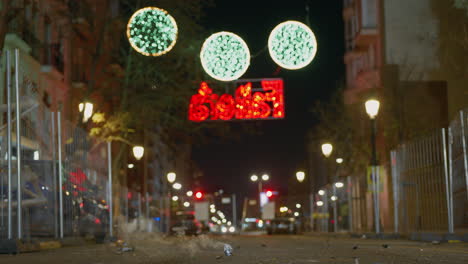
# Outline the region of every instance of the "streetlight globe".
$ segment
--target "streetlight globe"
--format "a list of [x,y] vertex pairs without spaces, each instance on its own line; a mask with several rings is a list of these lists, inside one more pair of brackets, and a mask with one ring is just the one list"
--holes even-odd
[[189,197],[191,197],[193,195],[193,191],[187,191],[186,195]]
[[323,190],[319,190],[318,193],[321,197],[322,196],[325,194],[325,191]]
[[172,199],[174,201],[178,201],[179,197],[178,199],[178,196],[173,196]]
[[188,202],[184,202],[184,207],[189,207],[190,205],[190,203]]
[[303,182],[305,178],[305,173],[303,171],[300,171],[296,172],[296,177],[299,182]]
[[379,109],[380,105],[380,103],[378,100],[374,99],[370,99],[365,102],[365,108],[367,113],[371,119],[374,119],[378,114]]
[[296,204],[296,208],[298,208],[298,209],[302,207],[301,204],[297,203],[299,204]]
[[267,174],[263,174],[262,177],[263,182],[264,181],[268,181],[269,179],[269,175]]
[[250,178],[250,179],[252,182],[256,182],[258,180],[258,176],[256,175],[252,175]]
[[332,197],[331,195],[331,200],[334,201],[336,201],[338,199],[337,196],[333,195]]
[[331,154],[333,150],[333,147],[331,143],[323,143],[321,147],[323,155],[328,158]]
[[144,147],[140,146],[134,146],[133,149],[133,154],[136,159],[139,160],[143,157],[144,153]]
[[179,190],[183,187],[182,186],[180,183],[174,183],[173,186],[174,189]]
[[173,183],[176,179],[176,174],[173,172],[171,172],[167,174],[167,179],[169,183]]
[[343,158],[338,158],[337,157],[336,162],[339,164],[343,163]]
[[344,185],[344,183],[342,182],[336,182],[335,185],[336,188],[342,188]]
[[317,200],[316,205],[320,207],[321,205],[322,207],[324,203],[323,202],[323,201],[318,201]]

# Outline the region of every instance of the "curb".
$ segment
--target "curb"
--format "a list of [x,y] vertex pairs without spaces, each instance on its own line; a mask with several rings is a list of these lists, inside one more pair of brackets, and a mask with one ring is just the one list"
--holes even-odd
[[326,236],[336,238],[358,238],[377,239],[390,240],[403,239],[412,241],[431,242],[437,241],[438,242],[459,243],[468,242],[468,233],[462,234],[438,233],[411,233],[406,235],[397,233],[383,233],[379,234],[371,233],[315,233],[304,233],[304,235],[311,236]]

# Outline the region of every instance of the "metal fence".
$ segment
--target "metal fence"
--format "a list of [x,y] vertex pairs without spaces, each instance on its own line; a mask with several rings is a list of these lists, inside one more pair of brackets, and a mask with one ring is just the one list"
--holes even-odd
[[429,231],[440,231],[453,233],[459,230],[468,228],[468,201],[467,186],[468,178],[467,147],[468,133],[466,127],[468,121],[467,110],[461,110],[448,127],[437,131],[428,136],[402,145],[395,150],[391,152],[391,158],[393,189],[395,231],[401,233]]
[[449,169],[448,173],[449,177],[449,194],[451,217],[450,221],[453,229],[464,229],[468,228],[468,195],[467,191],[468,187],[468,162],[467,149],[468,133],[466,128],[468,121],[468,109],[459,112],[457,117],[451,122],[448,131],[448,153]]
[[60,130],[59,143],[61,155],[60,172],[61,186],[63,187],[59,191],[59,196],[62,197],[62,206],[63,210],[61,223],[63,224],[63,236],[69,236],[84,235],[93,234],[99,236],[104,236],[108,230],[109,224],[109,202],[108,161],[107,145],[104,143],[98,143],[88,136],[85,130],[68,121],[64,121],[59,124]]
[[448,209],[446,186],[447,174],[446,129],[442,129],[431,134],[425,137],[402,145],[391,153],[393,183],[394,197],[395,231],[402,233],[425,231],[447,231]]
[[110,204],[111,200],[110,143],[99,143],[89,137],[84,129],[68,121],[64,121],[60,114],[51,112],[41,101],[33,84],[26,78],[27,74],[18,66],[19,52],[15,51],[15,73],[13,79],[10,65],[13,65],[10,52],[7,52],[7,107],[2,108],[6,123],[0,129],[0,239],[27,239],[43,237],[62,237],[93,235],[98,239],[111,234],[111,224]]

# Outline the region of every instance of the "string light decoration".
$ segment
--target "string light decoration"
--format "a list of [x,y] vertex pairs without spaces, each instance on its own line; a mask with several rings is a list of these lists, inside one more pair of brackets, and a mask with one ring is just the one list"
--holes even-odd
[[197,94],[191,97],[188,114],[189,120],[197,122],[208,120],[258,119],[275,119],[284,118],[284,96],[283,79],[267,79],[258,81],[261,85],[261,88],[252,89],[252,82],[247,82],[239,86],[236,90],[234,96],[228,94],[218,95],[213,93],[213,91],[206,82],[202,82]]
[[222,31],[214,34],[205,40],[200,53],[201,64],[206,73],[213,78],[220,81],[232,81],[237,79],[243,75],[247,70],[250,64],[250,52],[248,47],[242,38],[235,34],[230,32],[226,32]]
[[311,63],[315,56],[317,51],[317,44],[315,36],[311,29],[306,25],[300,22],[291,20],[281,23],[274,28],[269,36],[268,45],[270,55],[274,62],[283,68],[293,70],[300,69]]
[[176,43],[178,32],[178,28],[175,19],[165,10],[155,7],[146,7],[136,11],[129,20],[127,27],[127,37],[132,47],[138,52],[146,56],[160,56],[170,51]]

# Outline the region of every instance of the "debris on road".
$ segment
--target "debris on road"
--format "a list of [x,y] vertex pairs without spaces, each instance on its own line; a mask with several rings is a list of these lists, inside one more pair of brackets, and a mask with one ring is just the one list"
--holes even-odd
[[223,256],[216,256],[217,261],[218,260],[223,258]]
[[434,240],[432,242],[433,245],[439,245],[440,243],[440,241]]
[[358,249],[358,246],[356,245],[354,245],[352,249],[354,250]]
[[224,252],[226,256],[232,256],[233,254],[233,249],[231,245],[227,244],[225,244],[224,247]]
[[261,244],[262,247],[266,247],[266,244]]
[[118,255],[119,254],[126,252],[132,252],[136,249],[133,247],[128,245],[128,243],[122,241],[119,246],[120,246],[118,250],[117,251]]
[[384,248],[388,248],[389,247],[388,244],[383,244],[382,247]]

